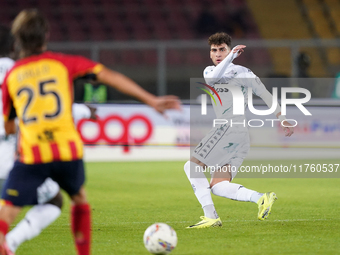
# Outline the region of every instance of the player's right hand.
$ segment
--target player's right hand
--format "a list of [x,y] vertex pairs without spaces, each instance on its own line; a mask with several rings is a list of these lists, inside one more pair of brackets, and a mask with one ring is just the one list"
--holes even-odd
[[293,125],[289,123],[289,122],[285,120],[281,125],[282,129],[284,130],[285,136],[289,137],[294,133],[294,129]]
[[177,96],[169,95],[165,96],[161,96],[157,97],[154,104],[153,103],[153,108],[157,111],[162,114],[166,111],[164,110],[171,109],[180,110],[181,108],[181,103]]

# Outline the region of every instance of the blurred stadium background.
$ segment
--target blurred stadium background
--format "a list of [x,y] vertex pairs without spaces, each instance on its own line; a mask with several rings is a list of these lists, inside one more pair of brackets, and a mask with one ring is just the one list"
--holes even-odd
[[[0,23],[10,25],[15,16],[24,8],[39,8],[49,20],[51,28],[49,49],[89,57],[125,74],[149,91],[158,95],[169,94],[178,95],[184,103],[188,103],[190,98],[190,78],[202,78],[203,69],[211,63],[207,41],[209,35],[218,31],[226,31],[233,36],[233,45],[247,44],[246,52],[233,62],[249,68],[262,79],[268,87],[313,84],[312,93],[313,97],[308,108],[314,116],[301,117],[299,109],[289,109],[289,118],[298,119],[299,125],[290,139],[285,138],[280,127],[250,128],[251,150],[243,165],[254,166],[303,166],[309,164],[339,167],[340,143],[340,62],[340,0],[119,0],[0,0]],[[147,106],[142,106],[129,98],[96,82],[90,76],[75,80],[75,101],[93,103],[98,109],[98,119],[95,123],[87,120],[76,120],[77,126],[85,143],[85,156],[88,177],[87,188],[93,211],[93,254],[147,254],[141,240],[146,227],[155,222],[166,222],[176,229],[179,239],[179,244],[172,254],[339,254],[338,244],[339,204],[338,179],[323,179],[312,173],[297,176],[293,174],[288,176],[278,175],[268,180],[265,175],[235,181],[258,191],[275,190],[279,197],[269,221],[258,223],[255,217],[255,206],[249,203],[237,203],[214,196],[214,201],[225,224],[225,228],[189,233],[184,227],[194,222],[201,213],[201,209],[182,170],[184,162],[190,158],[190,107],[185,104],[182,112],[169,111],[167,120]],[[51,228],[46,229],[43,234],[19,248],[17,254],[36,254],[38,248],[40,254],[75,254],[70,232],[68,214],[64,212]],[[284,78],[302,78],[306,83],[300,84]],[[332,173],[332,177],[339,177],[340,170]],[[65,199],[64,211],[68,210],[68,200]],[[133,161],[129,162],[107,162],[103,161]]]
[[[49,20],[51,28],[49,49],[66,53],[79,54],[100,62],[113,69],[121,72],[133,79],[149,91],[158,95],[171,94],[178,95],[185,103],[190,97],[190,78],[201,78],[203,69],[211,63],[209,56],[208,36],[218,31],[226,31],[233,37],[233,45],[242,44],[247,45],[246,52],[234,62],[248,67],[261,78],[283,78],[296,77],[324,78],[317,81],[317,88],[313,94],[313,99],[324,98],[317,105],[339,106],[339,101],[335,100],[329,102],[329,98],[340,98],[340,84],[336,79],[340,74],[340,0],[212,0],[208,1],[192,0],[185,1],[179,0],[0,0],[0,23],[10,25],[15,16],[24,8],[39,8]],[[146,142],[150,145],[187,145],[189,141],[188,115],[171,118],[172,123],[166,123],[148,112],[153,128],[151,138]],[[99,103],[121,103],[131,99],[113,90],[95,83],[89,76],[75,81],[75,98],[77,102]],[[307,122],[297,135],[313,135],[319,132],[329,136],[326,141],[336,142],[340,136],[340,129],[337,117],[330,120],[316,119],[319,123]],[[129,130],[125,132],[126,138],[109,144],[126,143],[139,144],[128,134]],[[95,128],[88,123],[88,135],[93,138],[93,129],[103,133],[108,127]],[[127,119],[128,110],[116,106],[115,111]],[[105,111],[100,105],[99,112],[105,118]],[[302,138],[300,145],[311,146],[305,144],[306,138]],[[287,141],[281,141],[279,146],[287,146]],[[137,106],[131,114],[139,114]],[[137,136],[145,131],[135,130]],[[175,130],[168,129],[171,125],[176,126]],[[101,158],[102,151],[94,156]],[[326,115],[322,111],[316,117]],[[186,158],[187,154],[180,151],[181,155]],[[162,126],[163,130],[157,130],[158,126]],[[124,147],[124,152],[131,151]],[[323,136],[318,140],[326,140]],[[329,135],[329,130],[335,131]],[[164,140],[159,137],[169,137]]]
[[[247,52],[238,59],[237,63],[248,67],[261,77],[287,77],[303,75],[314,77],[335,77],[340,70],[340,44],[338,40],[340,33],[340,0],[280,0],[276,1],[256,0],[214,0],[208,1],[190,0],[186,1],[176,0],[32,0],[2,0],[0,4],[0,23],[9,24],[22,8],[39,8],[49,20],[51,26],[50,49],[76,54],[80,54],[101,62],[114,69],[122,72],[137,81],[151,92],[161,94],[169,93],[178,95],[182,99],[189,99],[188,79],[194,77],[201,77],[203,68],[210,63],[206,39],[211,33],[222,30],[232,34],[234,45],[241,43],[248,45]],[[307,72],[299,72],[298,58],[301,53],[305,53],[307,59],[302,56],[302,60],[311,61]],[[126,99],[113,92],[109,94],[108,100]]]

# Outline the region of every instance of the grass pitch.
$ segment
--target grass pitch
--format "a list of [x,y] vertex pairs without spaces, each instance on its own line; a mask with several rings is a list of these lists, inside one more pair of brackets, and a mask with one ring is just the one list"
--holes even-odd
[[[233,181],[260,192],[275,191],[278,198],[267,221],[257,221],[257,205],[252,203],[239,202],[213,196],[216,208],[223,222],[223,228],[201,229],[185,229],[185,227],[199,221],[202,214],[202,210],[183,171],[183,162],[125,162],[121,163],[88,163],[86,188],[92,208],[93,224],[93,232],[92,255],[102,255],[149,254],[144,247],[142,239],[145,228],[156,222],[166,222],[176,230],[178,237],[178,245],[171,255],[187,254],[198,255],[207,254],[340,254],[340,209],[340,179],[261,179],[257,178],[249,179],[237,178]],[[61,217],[36,238],[20,246],[16,254],[21,255],[45,254],[50,255],[76,255],[70,231],[69,199],[65,197],[65,203]],[[245,164],[259,164],[254,161],[245,161]],[[266,161],[265,163],[278,163],[278,161]],[[328,160],[327,162],[340,163]]]

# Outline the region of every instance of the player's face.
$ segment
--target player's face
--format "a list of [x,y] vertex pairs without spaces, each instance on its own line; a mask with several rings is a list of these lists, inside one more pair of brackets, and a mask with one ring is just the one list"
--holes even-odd
[[217,65],[224,59],[225,59],[230,52],[230,48],[227,46],[228,45],[224,43],[220,45],[211,45],[210,53],[210,57],[215,65]]

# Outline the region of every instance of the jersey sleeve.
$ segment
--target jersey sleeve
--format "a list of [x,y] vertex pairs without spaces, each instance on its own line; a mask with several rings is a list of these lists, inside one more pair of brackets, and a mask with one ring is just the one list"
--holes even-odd
[[263,93],[267,90],[263,83],[261,82],[260,78],[253,73],[250,69],[247,69],[247,70],[244,76],[245,80],[245,85],[246,83],[247,87],[251,87],[252,89],[253,94],[254,94],[257,96],[261,97],[262,93]]
[[9,120],[14,119],[16,116],[15,108],[14,108],[12,99],[11,98],[8,90],[7,79],[5,78],[3,83],[1,87],[2,91],[2,95],[3,113],[2,112],[3,116],[5,122]]
[[203,76],[205,80],[206,83],[210,85],[215,85],[211,83],[213,82],[212,81],[211,77],[213,73],[213,71],[215,67],[213,66],[209,66],[205,68],[203,72]]
[[210,66],[205,69],[203,75],[207,84],[212,85],[219,82],[221,80],[225,73],[228,67],[232,62],[238,55],[238,52],[233,53],[234,47],[228,55],[216,66]]
[[81,56],[68,56],[66,64],[69,68],[70,75],[74,78],[88,74],[98,74],[104,67],[103,65],[94,61],[93,61]]
[[12,59],[8,58],[1,58],[0,63],[0,87],[3,82],[5,77],[9,70],[13,67],[15,63]]

